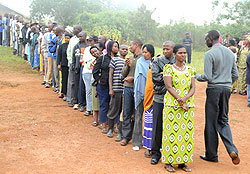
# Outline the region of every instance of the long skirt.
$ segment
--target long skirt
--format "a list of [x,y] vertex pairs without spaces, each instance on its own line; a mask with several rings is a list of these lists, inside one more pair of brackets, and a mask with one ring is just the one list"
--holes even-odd
[[143,147],[147,148],[147,149],[151,150],[152,135],[152,131],[153,117],[153,106],[151,106],[151,108],[146,111],[145,112],[144,127],[143,143]]
[[96,97],[96,86],[92,86],[92,110],[95,111],[99,111],[100,107],[99,106],[99,99],[97,95]]
[[38,54],[38,44],[35,45],[34,59],[33,68],[40,68],[40,54]]
[[194,141],[193,142],[194,136],[194,108],[190,108],[187,112],[180,107],[166,106],[164,106],[163,113],[163,123],[162,146],[162,162],[168,164],[179,164],[191,162],[193,161]]

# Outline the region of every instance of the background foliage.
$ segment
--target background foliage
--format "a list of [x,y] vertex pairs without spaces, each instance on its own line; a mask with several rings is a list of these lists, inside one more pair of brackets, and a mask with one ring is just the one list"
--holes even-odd
[[244,34],[249,33],[250,19],[250,0],[241,0],[233,4],[216,0],[212,2],[214,13],[218,14],[216,19],[212,22],[201,25],[196,25],[192,23],[189,23],[182,19],[178,21],[171,21],[166,25],[159,25],[152,17],[154,10],[147,9],[145,5],[142,4],[139,8],[135,9],[127,5],[133,3],[133,0],[127,0],[132,3],[122,3],[118,5],[112,4],[112,0],[32,0],[31,5],[31,17],[38,20],[42,20],[46,17],[51,18],[58,23],[64,25],[69,25],[80,24],[89,35],[93,34],[98,35],[102,34],[109,38],[110,38],[120,41],[129,41],[135,38],[139,38],[143,40],[144,43],[150,43],[160,47],[164,41],[171,40],[177,43],[182,43],[182,39],[184,38],[186,32],[190,32],[193,42],[193,49],[199,51],[204,51],[204,36],[206,32],[212,29],[219,30],[223,37],[228,33],[235,37],[242,38]]

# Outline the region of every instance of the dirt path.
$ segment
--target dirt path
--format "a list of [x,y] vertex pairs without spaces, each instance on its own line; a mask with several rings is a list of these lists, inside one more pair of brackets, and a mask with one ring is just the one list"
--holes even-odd
[[[1,99],[0,112],[0,174],[30,174],[34,173],[51,174],[76,174],[95,173],[99,174],[108,173],[126,173],[130,174],[137,173],[141,174],[148,173],[166,173],[162,163],[155,166],[150,165],[150,160],[144,157],[144,149],[137,152],[132,151],[131,143],[125,147],[120,146],[120,144],[102,134],[99,129],[91,126],[92,118],[83,116],[83,114],[70,108],[50,89],[46,89],[40,85],[42,78],[39,74],[23,74],[7,72],[0,73],[0,97]],[[199,159],[199,155],[204,153],[204,140],[203,136],[204,120],[205,84],[197,83],[197,91],[195,95],[196,101],[195,126],[195,153],[194,162],[189,165],[192,169],[194,174],[249,174],[250,156],[250,109],[246,107],[247,103],[245,96],[233,95],[230,102],[230,123],[233,135],[234,141],[239,150],[241,159],[241,164],[237,166],[233,165],[221,141],[219,148],[219,163],[213,163],[205,162]],[[175,173],[185,173],[179,170]]]

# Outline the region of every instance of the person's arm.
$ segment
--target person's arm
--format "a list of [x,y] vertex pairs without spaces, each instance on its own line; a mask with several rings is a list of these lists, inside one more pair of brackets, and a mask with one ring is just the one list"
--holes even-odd
[[195,77],[198,81],[203,82],[207,81],[210,82],[212,81],[212,74],[213,64],[213,60],[211,55],[206,54],[204,60],[204,74],[200,75],[196,74]]
[[130,69],[130,59],[128,59],[130,58],[126,59],[125,64],[122,70],[122,77],[125,78],[126,78],[129,73]]
[[235,62],[236,61],[233,62],[232,73],[231,71],[232,75],[232,84],[237,80],[239,76],[237,66]]
[[115,69],[111,68],[109,70],[109,95],[112,96],[114,95],[113,84],[113,78],[114,70]]
[[75,46],[74,46],[72,54],[72,69],[73,71],[77,71],[77,70],[76,67],[77,69],[76,64],[76,58],[79,53],[80,55],[80,51],[77,45]]
[[157,60],[158,59],[155,59],[152,64],[151,67],[152,75],[152,79],[153,83],[160,86],[164,85],[163,75],[161,74],[163,74],[159,66],[159,64]]
[[68,57],[72,57],[72,47],[71,49],[72,45],[71,47],[72,42],[69,42],[67,50],[67,57],[68,61],[70,58]]
[[62,55],[62,45],[60,45],[58,49],[57,56],[57,65],[61,65]]

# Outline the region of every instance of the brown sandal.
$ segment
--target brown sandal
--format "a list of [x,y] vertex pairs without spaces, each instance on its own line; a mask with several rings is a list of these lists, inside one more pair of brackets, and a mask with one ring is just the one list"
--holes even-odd
[[185,164],[179,164],[178,167],[179,168],[185,171],[186,172],[191,172],[192,170]]
[[167,164],[164,168],[169,172],[176,172],[176,171],[172,165],[171,164]]

